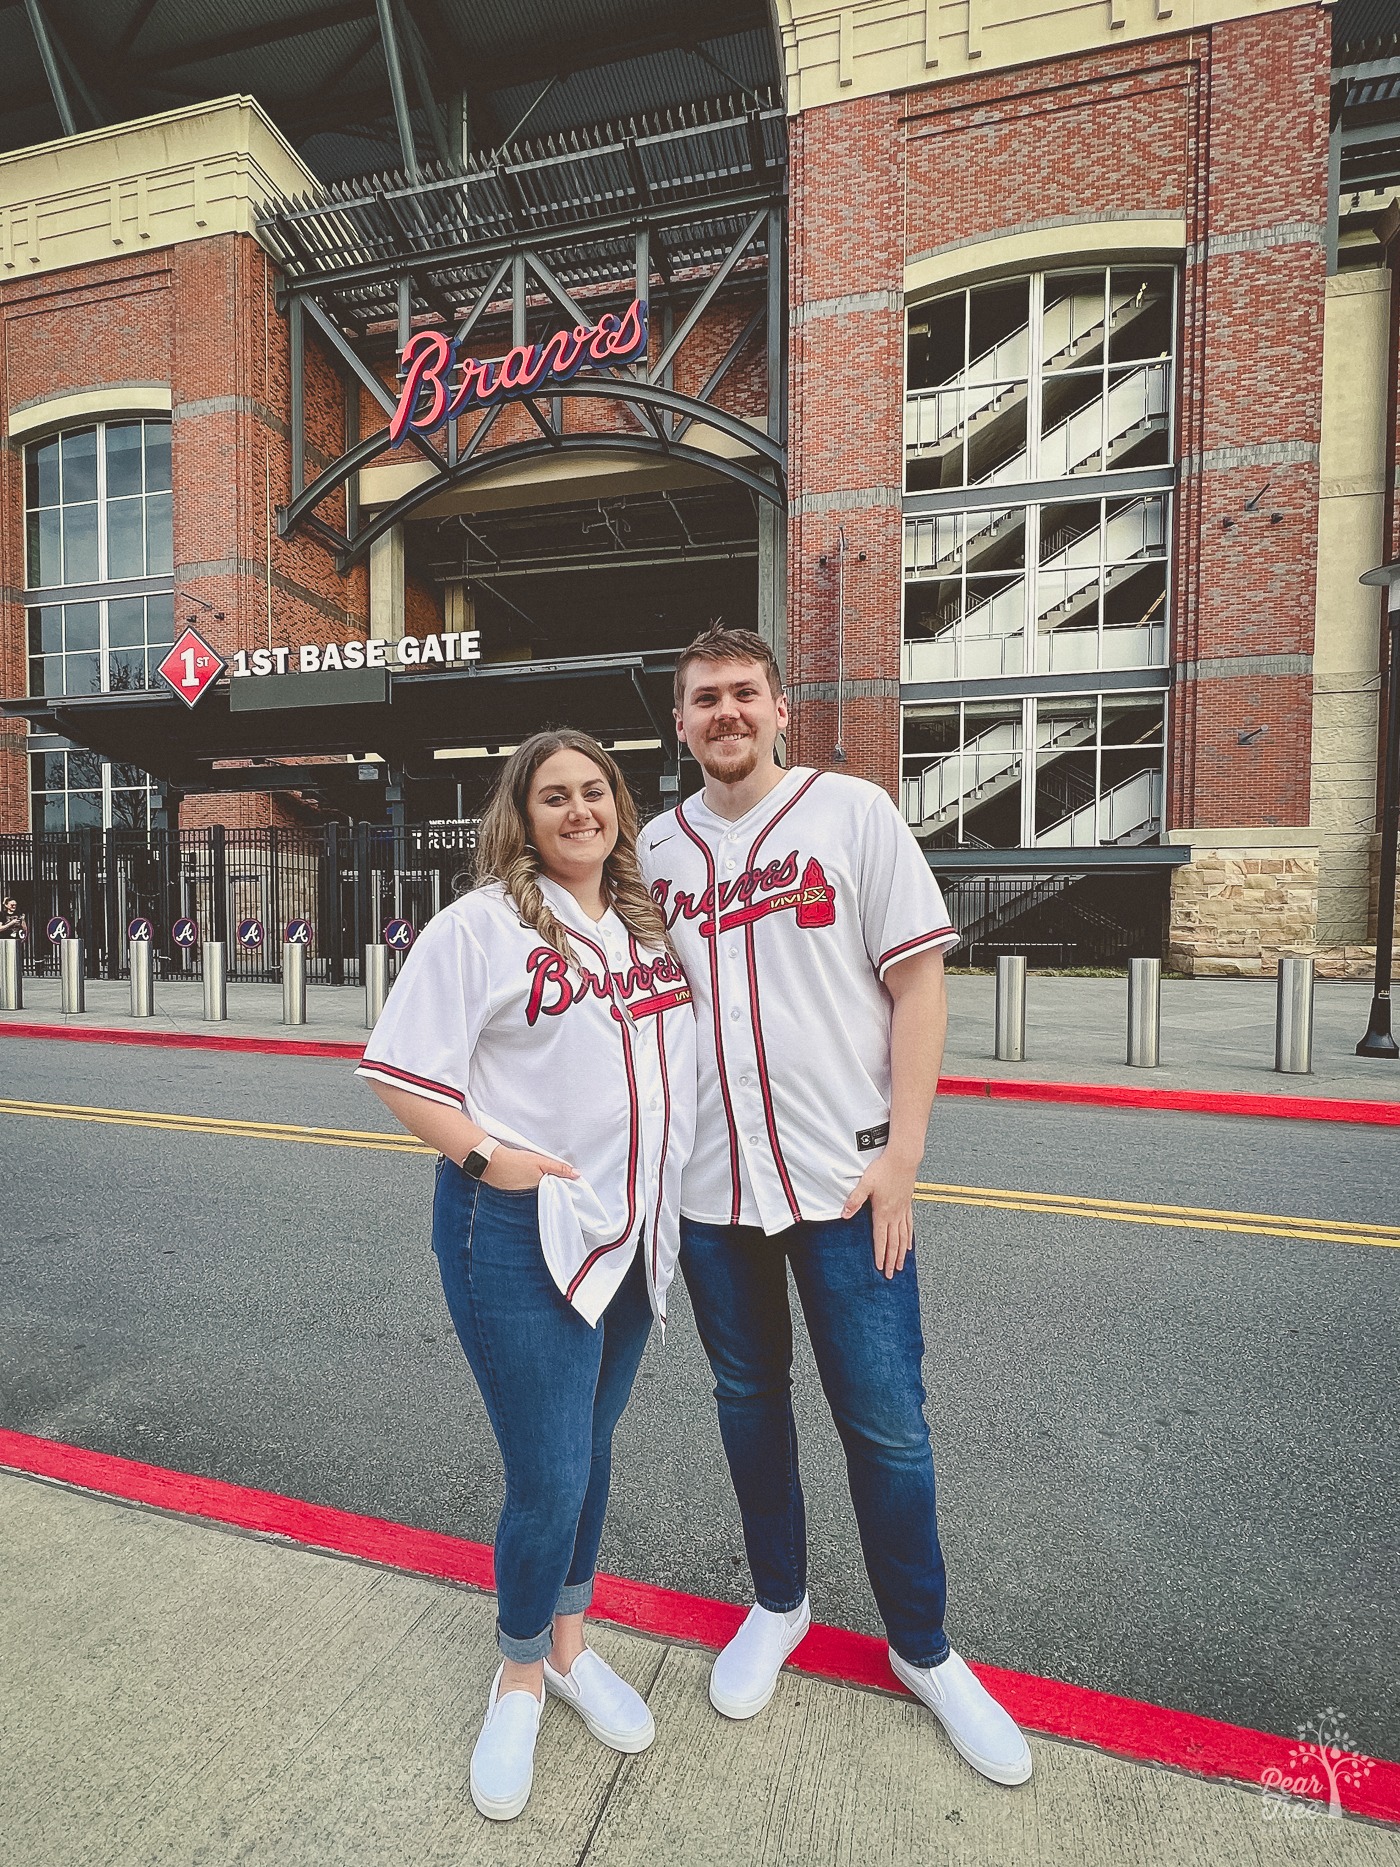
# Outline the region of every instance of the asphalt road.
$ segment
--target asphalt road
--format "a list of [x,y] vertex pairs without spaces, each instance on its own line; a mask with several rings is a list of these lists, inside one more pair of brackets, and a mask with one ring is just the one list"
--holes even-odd
[[[929,1391],[954,1642],[970,1657],[1284,1733],[1325,1705],[1340,1707],[1361,1749],[1400,1760],[1400,1339],[1400,1249],[968,1204],[920,1204],[917,1213]],[[499,1501],[499,1463],[480,1401],[451,1331],[428,1242],[431,1164],[427,1157],[0,1113],[6,1175],[0,1248],[0,1425],[489,1542]],[[950,1100],[937,1109],[923,1178],[940,1183],[1396,1225],[1399,1152],[1394,1130]],[[621,1431],[603,1567],[654,1583],[743,1600],[747,1577],[703,1359],[679,1288],[665,1350],[652,1343]],[[6,1040],[0,1096],[34,1101],[388,1131],[388,1115],[342,1063]],[[826,1621],[878,1632],[845,1488],[843,1461],[803,1342],[798,1387],[815,1614]]]

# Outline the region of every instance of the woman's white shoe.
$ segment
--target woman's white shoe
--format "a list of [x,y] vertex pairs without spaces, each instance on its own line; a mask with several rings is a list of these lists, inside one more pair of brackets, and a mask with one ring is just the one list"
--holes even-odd
[[723,1715],[740,1721],[757,1715],[772,1698],[781,1667],[809,1631],[811,1623],[810,1607],[806,1597],[791,1614],[775,1613],[755,1604],[738,1631],[713,1662],[708,1692],[713,1707]]
[[939,1665],[922,1669],[911,1666],[891,1649],[889,1655],[892,1671],[939,1719],[956,1751],[977,1771],[995,1783],[1010,1786],[1026,1782],[1032,1774],[1032,1754],[1019,1728],[954,1651]]
[[498,1822],[515,1818],[526,1805],[532,1786],[534,1748],[545,1697],[543,1688],[537,1700],[530,1692],[513,1690],[501,1696],[502,1665],[493,1679],[484,1720],[471,1760],[470,1786],[473,1803],[483,1815]]
[[616,1751],[631,1754],[646,1750],[656,1737],[653,1716],[641,1696],[591,1649],[585,1648],[566,1675],[558,1673],[546,1659],[544,1667],[545,1690],[576,1711],[594,1737]]

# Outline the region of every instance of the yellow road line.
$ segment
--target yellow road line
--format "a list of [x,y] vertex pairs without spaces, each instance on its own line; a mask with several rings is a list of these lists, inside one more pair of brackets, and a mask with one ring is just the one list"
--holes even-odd
[[1393,1228],[1273,1215],[1234,1215],[1203,1209],[1145,1209],[1131,1202],[1105,1200],[1068,1205],[1053,1197],[1004,1191],[967,1189],[937,1191],[921,1188],[914,1193],[915,1201],[962,1205],[994,1210],[1018,1211],[1191,1230],[1207,1230],[1257,1236],[1261,1235],[1318,1242],[1400,1248],[1400,1234]]
[[[1101,1196],[1061,1194],[919,1182],[914,1195],[917,1201],[1167,1227],[1393,1248],[1400,1247],[1400,1227],[1345,1221],[1121,1200]],[[327,1128],[200,1115],[37,1102],[0,1097],[0,1114],[259,1140],[287,1142],[429,1156],[435,1151],[406,1133]]]

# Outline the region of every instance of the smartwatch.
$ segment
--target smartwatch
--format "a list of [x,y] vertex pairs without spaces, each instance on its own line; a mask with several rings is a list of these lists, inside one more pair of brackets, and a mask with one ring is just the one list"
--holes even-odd
[[476,1144],[460,1164],[463,1172],[474,1179],[481,1180],[490,1160],[500,1143],[487,1135]]

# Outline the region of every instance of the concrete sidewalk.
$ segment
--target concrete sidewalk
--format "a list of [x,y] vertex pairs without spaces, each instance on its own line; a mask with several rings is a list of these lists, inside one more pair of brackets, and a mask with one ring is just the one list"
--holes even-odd
[[649,1697],[659,1734],[644,1756],[624,1759],[592,1741],[577,1718],[552,1701],[544,1714],[531,1805],[513,1825],[487,1824],[470,1804],[467,1767],[495,1657],[490,1595],[4,1472],[0,1477],[0,1742],[5,1760],[0,1805],[6,1858],[25,1867],[341,1867],[447,1867],[761,1867],[920,1867],[940,1861],[967,1867],[1307,1863],[1312,1867],[1395,1867],[1400,1841],[1394,1828],[1352,1819],[1267,1820],[1262,1792],[1128,1762],[1080,1745],[1034,1738],[1035,1778],[1017,1791],[990,1786],[956,1757],[933,1718],[910,1700],[785,1673],[771,1707],[750,1725],[725,1722],[707,1704],[708,1652],[592,1624],[594,1644]]
[[[950,1032],[944,1067],[945,1075],[1112,1084],[1231,1093],[1297,1095],[1400,1102],[1400,1064],[1357,1058],[1354,1046],[1366,1027],[1372,989],[1366,984],[1325,980],[1316,987],[1313,1074],[1281,1076],[1273,1071],[1275,988],[1272,980],[1166,980],[1162,989],[1161,1067],[1149,1071],[1126,1066],[1126,980],[1030,976],[1028,983],[1027,1059],[1020,1063],[998,1063],[992,1055],[995,985],[990,975],[950,976]],[[58,980],[25,978],[23,1012],[0,1014],[0,1023],[62,1024],[168,1033],[217,1034],[274,1042],[286,1040],[361,1045],[366,1041],[363,992],[356,987],[309,986],[306,1026],[284,1027],[280,985],[231,983],[228,1021],[212,1025],[203,1018],[202,989],[197,983],[157,983],[154,1018],[134,1021],[129,1014],[129,989],[125,981],[88,981],[84,1015],[67,1018],[61,1013]]]

